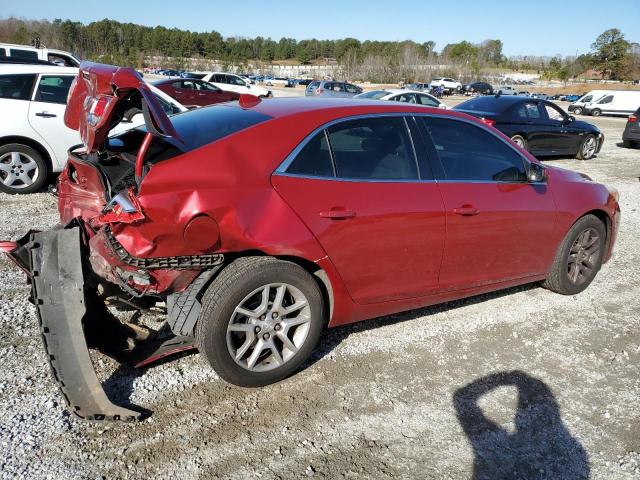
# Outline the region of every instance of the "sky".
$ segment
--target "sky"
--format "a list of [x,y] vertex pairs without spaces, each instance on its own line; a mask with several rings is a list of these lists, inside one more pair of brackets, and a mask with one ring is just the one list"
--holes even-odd
[[564,56],[586,53],[597,36],[609,28],[619,28],[629,41],[640,42],[640,0],[484,0],[396,1],[386,0],[280,0],[275,2],[250,0],[203,0],[194,2],[157,0],[152,2],[116,0],[101,1],[85,0],[0,0],[0,19],[13,16],[31,19],[69,19],[86,23],[106,18],[151,26],[160,25],[196,31],[218,31],[224,36],[253,37],[257,36],[270,37],[277,40],[282,37],[329,39],[352,37],[362,40],[412,40],[420,43],[432,40],[436,42],[436,50],[440,51],[446,44],[466,40],[476,43],[489,38],[503,40],[503,54],[508,56],[517,55]]

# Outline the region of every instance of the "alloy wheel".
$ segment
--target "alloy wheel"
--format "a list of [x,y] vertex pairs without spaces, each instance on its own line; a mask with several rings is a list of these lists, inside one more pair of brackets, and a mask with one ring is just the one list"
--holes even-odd
[[234,310],[227,328],[227,345],[229,353],[236,363],[248,371],[263,372],[278,368],[293,358],[307,339],[311,322],[311,312],[308,300],[298,288],[286,283],[272,283],[257,288],[244,298]]
[[583,158],[591,158],[595,153],[597,147],[595,138],[591,136],[585,141],[582,147],[582,154]]
[[576,285],[581,285],[593,277],[597,266],[601,248],[600,235],[595,228],[590,227],[578,235],[569,252],[567,264],[567,273],[570,281]]
[[22,152],[13,151],[15,152],[8,152],[0,156],[0,181],[7,187],[15,189],[22,189],[30,186],[38,179],[39,173],[38,165],[32,157]]

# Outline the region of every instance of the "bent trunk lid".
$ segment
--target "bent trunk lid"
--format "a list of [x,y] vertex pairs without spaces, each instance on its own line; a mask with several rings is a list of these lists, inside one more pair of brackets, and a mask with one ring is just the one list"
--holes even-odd
[[158,100],[138,72],[129,67],[120,67],[89,62],[81,62],[79,74],[70,91],[64,118],[66,126],[79,132],[88,154],[100,150],[109,132],[122,118],[125,109],[137,91],[141,97],[141,104],[147,130],[155,135],[172,137],[177,139],[178,135]]

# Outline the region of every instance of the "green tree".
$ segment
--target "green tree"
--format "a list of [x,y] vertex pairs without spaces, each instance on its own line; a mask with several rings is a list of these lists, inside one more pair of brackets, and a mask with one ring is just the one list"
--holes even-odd
[[625,78],[629,71],[629,52],[630,44],[625,39],[620,30],[614,28],[606,31],[601,34],[592,45],[594,63],[594,67],[602,73],[603,78],[607,77],[611,79],[618,80]]

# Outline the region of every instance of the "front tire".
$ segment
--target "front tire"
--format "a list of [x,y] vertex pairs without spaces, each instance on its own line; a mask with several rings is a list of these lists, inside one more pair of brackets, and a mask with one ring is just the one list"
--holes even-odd
[[543,284],[545,288],[564,295],[573,295],[581,292],[588,287],[601,267],[606,243],[606,230],[602,221],[593,215],[586,215],[578,220],[571,228],[565,237],[557,253],[548,277]]
[[574,109],[573,112],[576,115],[581,115],[583,113],[583,109],[580,107],[578,107]]
[[12,194],[26,194],[35,192],[41,189],[46,182],[49,171],[47,164],[40,153],[31,147],[23,144],[14,143],[0,146],[0,191]]
[[587,160],[591,159],[595,155],[597,148],[597,140],[595,136],[589,133],[583,140],[575,157],[580,160]]
[[196,339],[199,350],[203,353],[215,371],[227,382],[244,387],[258,387],[277,382],[293,374],[310,355],[319,340],[324,324],[324,305],[321,291],[312,276],[296,264],[269,257],[244,257],[236,260],[224,269],[204,293],[202,310],[196,328]]

